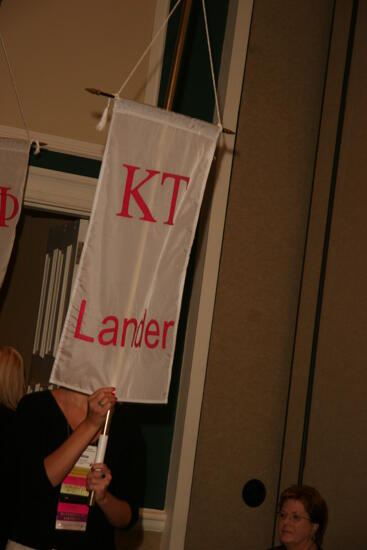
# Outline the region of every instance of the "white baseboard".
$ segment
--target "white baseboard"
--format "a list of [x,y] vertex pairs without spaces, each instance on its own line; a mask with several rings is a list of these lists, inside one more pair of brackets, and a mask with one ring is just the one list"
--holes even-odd
[[161,510],[146,508],[141,508],[139,515],[139,523],[141,526],[143,531],[158,532],[163,532],[165,527],[166,517],[166,512]]

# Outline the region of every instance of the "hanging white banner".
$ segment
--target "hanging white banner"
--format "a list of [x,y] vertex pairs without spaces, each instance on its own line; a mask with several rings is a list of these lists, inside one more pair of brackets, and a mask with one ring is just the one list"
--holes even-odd
[[205,186],[220,130],[211,124],[126,100],[117,100],[115,104],[108,138],[87,235],[50,381],[57,384],[88,393],[102,386],[115,386],[119,401],[155,403],[167,403],[179,314],[186,271]]
[[20,216],[29,159],[30,142],[18,139],[0,138],[0,287],[1,287],[6,273],[14,242],[16,231],[16,227]]

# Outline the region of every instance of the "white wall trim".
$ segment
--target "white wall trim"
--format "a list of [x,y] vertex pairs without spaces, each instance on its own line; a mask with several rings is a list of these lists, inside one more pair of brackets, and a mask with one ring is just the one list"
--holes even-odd
[[[218,151],[218,159],[214,191],[204,236],[204,244],[199,252],[191,299],[191,303],[187,328],[178,402],[166,497],[167,525],[162,535],[161,550],[184,550],[187,525],[203,395],[219,267],[231,171],[233,159],[234,136],[223,135]],[[223,126],[236,130],[242,91],[242,86],[253,5],[253,0],[231,0],[230,4],[220,72],[219,94],[223,107]]]
[[66,213],[82,217],[89,217],[92,208],[97,181],[97,179],[73,174],[44,169],[30,166],[25,190],[24,201],[25,206],[49,211]]
[[[29,132],[31,140],[36,140],[43,144],[42,147],[47,150],[78,156],[100,160],[102,159],[104,150],[104,145],[75,140],[68,138],[31,131]],[[0,125],[0,134],[2,137],[22,139],[28,139],[26,131],[23,129],[7,126]]]
[[162,533],[164,531],[166,519],[166,515],[165,511],[147,508],[142,508],[139,513],[139,520],[137,529],[141,527],[143,531],[156,532]]

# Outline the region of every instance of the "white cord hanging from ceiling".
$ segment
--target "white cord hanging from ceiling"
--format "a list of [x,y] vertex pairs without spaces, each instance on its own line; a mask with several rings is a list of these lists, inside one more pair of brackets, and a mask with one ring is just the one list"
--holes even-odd
[[32,139],[30,133],[28,125],[25,116],[24,111],[19,92],[18,91],[14,74],[10,61],[2,34],[0,33],[0,38],[1,46],[3,51],[11,81],[15,95],[17,100],[18,106],[25,130],[27,135],[28,140],[31,144],[35,144],[34,154],[39,154],[40,150],[40,144],[38,140]]

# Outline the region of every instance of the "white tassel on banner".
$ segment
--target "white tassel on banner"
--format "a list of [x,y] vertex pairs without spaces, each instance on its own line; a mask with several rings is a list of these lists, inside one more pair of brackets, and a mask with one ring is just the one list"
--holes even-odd
[[34,143],[35,148],[33,152],[34,155],[38,155],[39,154],[41,150],[41,146],[39,141],[37,140],[33,140],[32,142],[32,146]]
[[107,104],[106,108],[104,110],[101,118],[96,128],[100,131],[104,130],[105,127],[107,122],[108,114],[111,102],[111,98],[109,98]]

